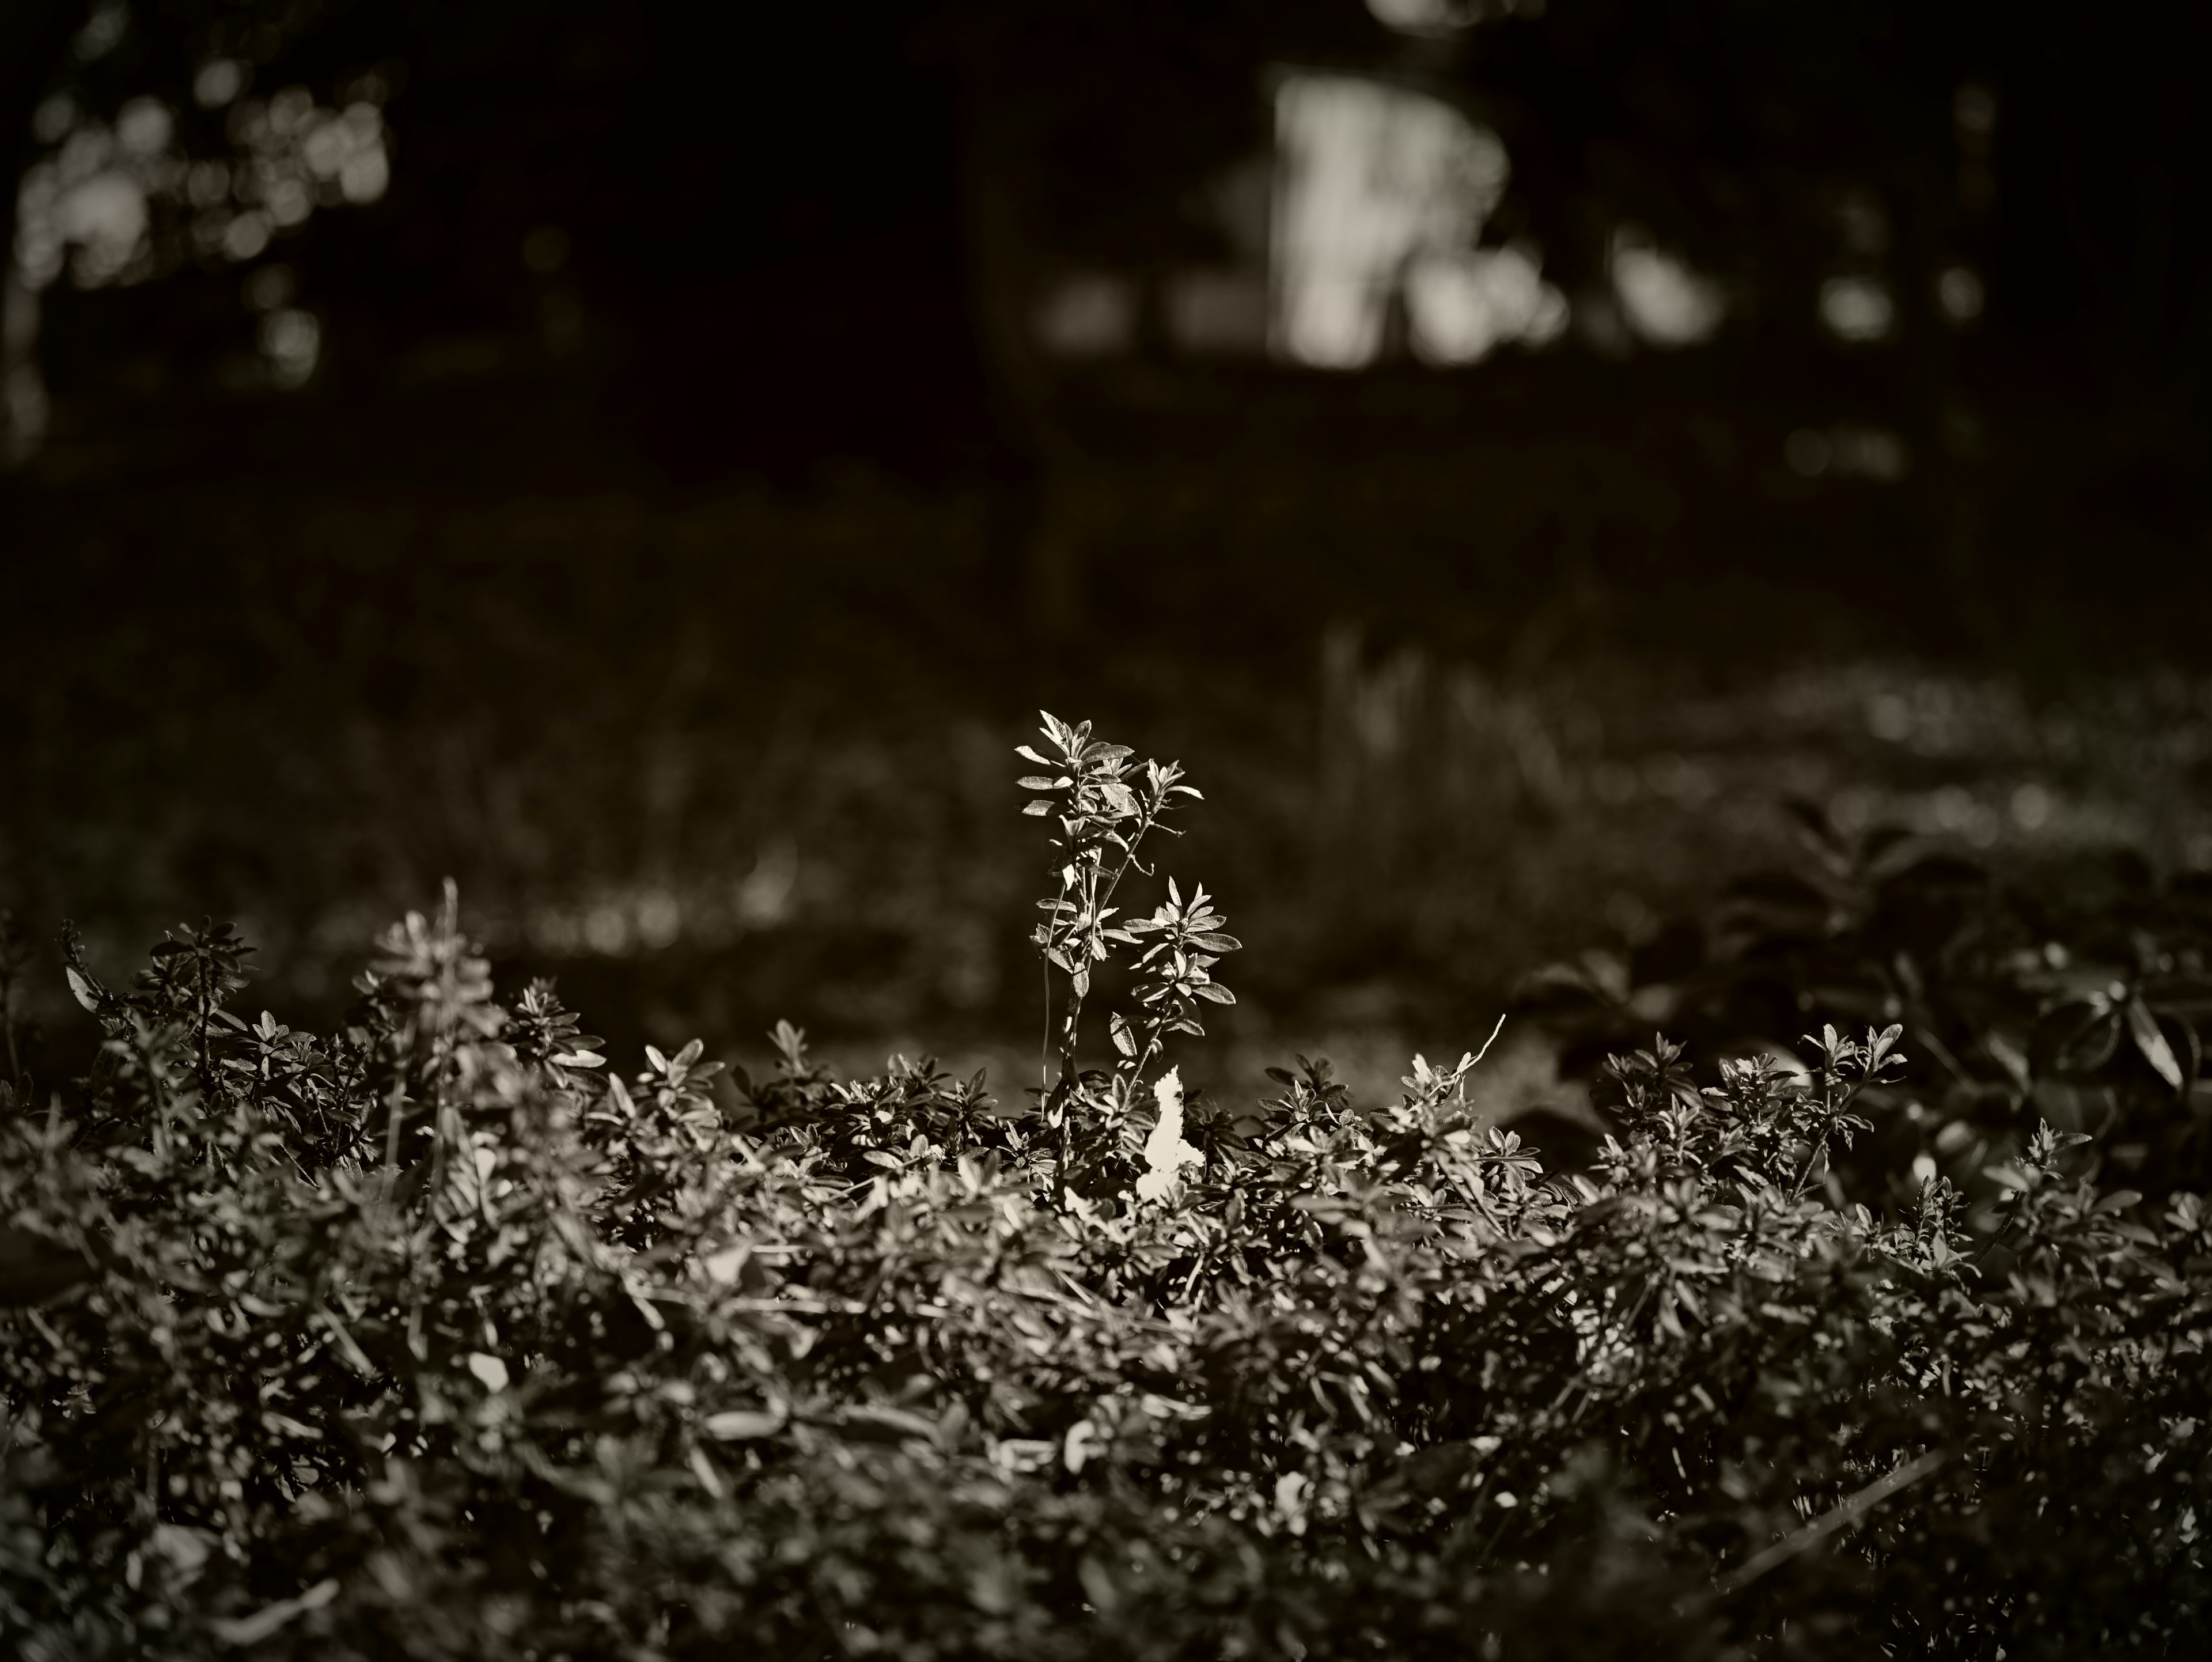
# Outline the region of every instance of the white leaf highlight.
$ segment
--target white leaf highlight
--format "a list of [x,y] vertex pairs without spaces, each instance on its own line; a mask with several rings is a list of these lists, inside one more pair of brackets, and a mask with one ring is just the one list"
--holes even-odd
[[1158,1119],[1146,1144],[1144,1153],[1150,1169],[1138,1178],[1137,1191],[1140,1199],[1163,1200],[1176,1183],[1181,1166],[1202,1161],[1201,1152],[1183,1137],[1183,1089],[1177,1068],[1172,1068],[1155,1084],[1154,1093],[1158,1107]]

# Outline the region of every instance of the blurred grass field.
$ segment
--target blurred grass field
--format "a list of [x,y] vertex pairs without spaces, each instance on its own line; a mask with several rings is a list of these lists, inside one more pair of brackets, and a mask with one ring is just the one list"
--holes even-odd
[[[260,1000],[287,1016],[333,1014],[379,928],[453,876],[503,974],[550,973],[618,1051],[701,1035],[720,1053],[757,1060],[775,1019],[798,1021],[840,1065],[874,1068],[891,1049],[989,1068],[1002,1091],[1032,1081],[1042,1011],[1028,930],[1042,850],[1012,780],[1037,705],[1185,764],[1208,797],[1163,868],[1206,882],[1248,947],[1225,971],[1239,995],[1187,1076],[1242,1091],[1290,1051],[1327,1052],[1364,1088],[1391,1090],[1407,1056],[1474,1045],[1521,977],[1589,945],[1638,941],[1751,867],[1793,859],[1784,798],[1821,801],[1845,827],[1891,819],[2003,862],[2056,861],[2129,848],[2164,868],[2212,866],[2203,761],[2212,731],[2212,679],[2119,662],[2057,673],[1931,657],[1905,628],[1737,625],[1761,591],[1744,584],[1698,636],[1698,598],[1592,582],[1486,584],[1479,568],[1406,581],[1286,557],[1279,583],[1249,550],[1200,568],[1171,544],[1102,560],[1114,622],[1042,640],[1012,596],[988,497],[914,492],[866,478],[827,491],[477,498],[176,489],[48,525],[57,548],[0,577],[11,694],[0,888],[39,931],[73,917],[114,974],[178,920],[228,915],[260,946]],[[1534,1102],[1551,1092],[1542,1054],[1514,1040],[1504,1097]],[[61,1040],[75,1029],[54,972],[38,1012]]]

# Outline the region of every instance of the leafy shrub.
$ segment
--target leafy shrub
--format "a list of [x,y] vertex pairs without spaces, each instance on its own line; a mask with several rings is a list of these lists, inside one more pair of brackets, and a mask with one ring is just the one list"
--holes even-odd
[[[832,1080],[787,1026],[771,1077],[723,1074],[693,1045],[620,1078],[544,984],[503,1004],[447,901],[387,934],[343,1030],[315,1037],[234,1013],[248,949],[222,928],[173,936],[127,993],[104,989],[72,953],[70,980],[106,1033],[92,1076],[36,1105],[19,1074],[0,1119],[6,1488],[0,1492],[0,1620],[21,1655],[1135,1657],[2043,1656],[2192,1650],[2207,1590],[2198,1499],[2212,1440],[2203,1345],[2212,1318],[2212,1220],[2196,1195],[2106,1192],[2081,1135],[2042,1128],[1999,1170],[2004,1273],[1941,1177],[1883,1211],[1834,1198],[1827,1178],[1911,1067],[1898,1025],[1856,1041],[1826,1030],[1805,1075],[1751,1056],[1702,1085],[1664,1041],[1608,1064],[1612,1135],[1589,1172],[1548,1178],[1512,1135],[1471,1123],[1464,1087],[1480,1057],[1413,1064],[1396,1103],[1356,1104],[1322,1062],[1279,1072],[1279,1095],[1248,1109],[1217,1109],[1155,1068],[1219,990],[1212,971],[1236,944],[1200,891],[1138,916],[1112,908],[1179,789],[1177,773],[1051,721],[1030,782],[1056,837],[1039,944],[1059,1015],[1060,1074],[1018,1106],[903,1060],[872,1081]],[[1128,986],[1109,1069],[1082,1066],[1084,1008],[1108,998],[1109,972]]]
[[[2212,1186],[2212,1081],[2202,1078],[2207,1020],[2212,1019],[2212,886],[2195,873],[2161,885],[2142,860],[2128,853],[2005,875],[1885,825],[1849,836],[1813,804],[1792,804],[1811,857],[1803,870],[1759,873],[1733,884],[1709,919],[1676,919],[1632,953],[1595,952],[1534,977],[1521,1008],[1561,1033],[1569,1071],[1595,1072],[1607,1055],[1662,1026],[1708,1054],[1761,1051],[1779,1056],[1811,1026],[1904,1023],[1913,1054],[1874,1103],[1879,1136],[1840,1172],[1854,1198],[1899,1204],[1932,1168],[1984,1201],[1997,1194],[1986,1172],[2020,1154],[2042,1123],[2095,1138],[2104,1160],[2153,1197]],[[1986,1207],[1976,1221],[1985,1235],[1995,1221]]]

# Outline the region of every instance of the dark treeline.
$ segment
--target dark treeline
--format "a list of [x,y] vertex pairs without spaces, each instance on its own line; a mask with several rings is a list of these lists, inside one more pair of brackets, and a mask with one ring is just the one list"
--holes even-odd
[[[1522,881],[1501,851],[1559,848],[1552,750],[1599,770],[1652,702],[1637,691],[1865,652],[2032,676],[2075,703],[2081,670],[2196,656],[2207,531],[2203,102],[2190,89],[2206,26],[2186,10],[1819,3],[1363,5],[1357,0],[922,0],[839,7],[625,9],[577,0],[44,2],[0,15],[12,171],[31,177],[159,99],[182,167],[225,166],[205,204],[185,173],[151,196],[140,264],[88,272],[71,253],[9,326],[8,387],[46,399],[42,443],[1,478],[0,640],[25,719],[0,724],[0,902],[125,943],[187,911],[242,916],[273,967],[339,964],[373,921],[458,874],[472,904],[514,918],[631,894],[723,894],[798,848],[821,882],[684,984],[744,983],[726,1023],[748,1033],[851,962],[921,984],[902,941],[953,914],[989,941],[1019,902],[975,855],[987,801],[939,752],[1032,705],[1088,709],[1267,777],[1237,856],[1305,909],[1309,865],[1364,872],[1279,992],[1429,965],[1491,989],[1592,928],[1612,884],[1667,889],[1653,874]],[[1176,273],[1255,259],[1220,209],[1222,183],[1269,152],[1282,75],[1348,72],[1425,93],[1499,136],[1512,170],[1481,239],[1534,247],[1576,320],[1553,344],[1441,369],[1405,350],[1403,316],[1377,363],[1351,374],[1179,349],[1165,297]],[[321,119],[366,104],[389,176],[241,243],[221,231],[289,88]],[[1624,329],[1607,264],[1632,233],[1706,276],[1727,305],[1709,342],[1667,351]],[[1123,350],[1054,356],[1033,325],[1054,282],[1109,272],[1138,301]],[[1851,344],[1823,320],[1824,284],[1876,282],[1896,312],[1881,339]],[[1465,676],[1477,727],[1534,770],[1498,786],[1486,752],[1435,770]],[[990,971],[972,1008],[1012,1025],[1017,978]],[[854,1029],[904,1020],[927,992],[850,1017]],[[637,960],[574,947],[571,979]],[[1352,831],[1408,854],[1346,858]],[[893,762],[818,766],[843,743]],[[1437,895],[1488,886],[1453,923]],[[1576,845],[1613,872],[1613,831]]]
[[[1592,445],[1609,478],[1661,432],[1698,435],[1662,473],[1722,516],[1678,528],[1707,558],[1729,541],[1772,542],[1773,523],[1745,514],[1794,428],[1852,419],[1897,430],[1913,458],[1906,535],[1958,583],[2029,571],[2063,588],[2088,550],[2165,557],[2202,545],[2207,267],[2202,253],[2205,117],[2181,79],[2202,57],[2203,22],[2179,10],[2094,18],[2072,7],[1558,3],[1516,8],[1429,40],[1393,33],[1346,0],[1033,7],[982,1],[754,10],[370,0],[347,5],[141,7],[112,49],[87,62],[72,3],[21,8],[18,64],[10,133],[58,87],[95,113],[150,91],[179,111],[192,154],[224,154],[223,113],[194,107],[195,67],[224,52],[247,63],[262,94],[295,82],[323,99],[364,72],[386,84],[395,154],[390,192],[363,212],[321,215],[273,247],[323,320],[325,349],[311,399],[276,400],[287,434],[307,401],[356,431],[346,443],[291,447],[286,462],[506,478],[805,478],[827,459],[855,458],[926,479],[1000,479],[1052,506],[1071,467],[1220,455],[1225,430],[1291,472],[1352,452],[1424,453],[1447,475],[1495,432]],[[1085,261],[1156,273],[1217,253],[1205,181],[1268,142],[1267,72],[1283,64],[1359,69],[1441,92],[1501,134],[1514,177],[1489,234],[1533,236],[1551,277],[1591,312],[1620,228],[1639,226],[1725,285],[1730,322],[1696,362],[1577,368],[1589,341],[1383,396],[1389,371],[1349,386],[1174,363],[1147,328],[1129,374],[1072,375],[1038,362],[1024,327],[1041,272]],[[165,281],[48,296],[40,351],[62,437],[149,428],[209,435],[219,360],[252,338],[234,263],[186,257]],[[1878,271],[1895,296],[1897,326],[1881,348],[1847,352],[1823,335],[1813,297],[1839,260]],[[1964,264],[1987,289],[1971,328],[1941,315],[1939,276]],[[1227,467],[1214,488],[1247,496],[1267,484]]]

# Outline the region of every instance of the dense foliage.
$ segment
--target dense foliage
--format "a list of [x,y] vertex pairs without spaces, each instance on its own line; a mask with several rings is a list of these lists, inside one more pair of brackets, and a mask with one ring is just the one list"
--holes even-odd
[[[1029,783],[1057,835],[1040,937],[1063,1027],[1061,1074],[1022,1105],[903,1061],[868,1081],[831,1080],[786,1028],[772,1077],[723,1074],[694,1045],[619,1078],[544,984],[501,1003],[448,900],[389,933],[343,1030],[323,1038],[234,1013],[246,948],[220,928],[168,939],[130,992],[107,990],[73,957],[70,978],[106,1033],[94,1075],[39,1105],[15,1081],[0,1126],[5,1488],[0,1488],[0,1620],[19,1654],[501,1657],[1866,1656],[2021,1657],[2189,1652],[2208,1591],[2198,1498],[2211,1454],[2212,1221],[2196,1194],[2107,1191],[2083,1134],[2040,1128],[1991,1174],[1995,1233],[1976,1236],[1944,1177],[1880,1211],[1850,1198],[1840,1162],[1901,1105],[1917,1028],[1816,1036],[1797,1069],[1749,1055],[1704,1078],[1660,1040],[1607,1065],[1611,1135],[1588,1171],[1547,1177],[1511,1134],[1473,1123],[1465,1087],[1480,1058],[1413,1065],[1397,1102],[1354,1103],[1322,1062],[1281,1072],[1273,1101],[1217,1109],[1157,1070],[1236,945],[1200,892],[1136,918],[1111,902],[1177,788],[1176,774],[1054,721]],[[1109,1070],[1079,1065],[1082,1008],[1108,996],[1107,965],[1131,978]]]
[[1560,1032],[1570,1071],[1590,1071],[1656,1025],[1707,1051],[1784,1054],[1808,1026],[1902,1022],[1912,1038],[1873,1145],[1862,1147],[1847,1175],[1856,1197],[1898,1203],[1921,1173],[1936,1169],[1980,1200],[1997,1196],[1988,1170],[2019,1155],[2040,1124],[2095,1137],[2105,1161],[2150,1196],[2212,1186],[2212,1081],[2203,1078],[2205,1021],[2212,1017],[2212,884],[2199,872],[2161,882],[2140,857],[2124,852],[2006,874],[1883,825],[1847,835],[1814,804],[1791,804],[1810,856],[1801,869],[1759,873],[1734,883],[1708,917],[1676,919],[1628,954],[1594,951],[1534,977],[1522,1007]]

